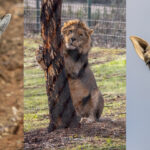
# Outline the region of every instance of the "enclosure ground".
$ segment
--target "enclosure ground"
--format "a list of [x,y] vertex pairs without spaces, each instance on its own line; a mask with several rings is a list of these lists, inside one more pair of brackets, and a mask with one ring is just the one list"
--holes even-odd
[[25,134],[25,149],[29,149],[44,150],[54,149],[59,150],[57,149],[74,150],[79,150],[83,149],[87,150],[105,150],[103,149],[110,150],[125,150],[125,121],[114,121],[104,118],[106,119],[101,119],[101,122],[89,124],[83,124],[80,128],[68,129],[60,129],[55,131],[51,133],[48,133],[46,129],[40,129],[26,133]]
[[6,13],[10,13],[12,14],[12,18],[10,23],[7,29],[4,33],[0,38],[0,150],[19,150],[23,149],[23,7],[22,0],[11,0],[3,1],[5,0],[0,0],[0,15],[2,16],[6,14]]
[[36,35],[35,37],[25,37],[24,42],[25,55],[24,62],[24,88],[25,86],[24,95],[24,120],[25,142],[25,150],[36,149],[36,150],[63,149],[73,150],[88,149],[93,150],[97,149],[101,150],[102,149],[121,150],[125,150],[125,141],[126,137],[125,133],[126,129],[125,127],[126,117],[126,99],[125,95],[126,91],[126,51],[123,49],[105,49],[98,47],[93,47],[89,55],[89,60],[90,66],[93,72],[96,79],[97,84],[102,93],[104,97],[105,105],[101,120],[101,121],[96,123],[90,124],[82,124],[81,128],[75,129],[60,129],[48,134],[47,129],[46,129],[49,123],[48,106],[46,91],[44,74],[42,70],[36,62],[35,57],[35,51],[39,46],[42,42],[41,37]]

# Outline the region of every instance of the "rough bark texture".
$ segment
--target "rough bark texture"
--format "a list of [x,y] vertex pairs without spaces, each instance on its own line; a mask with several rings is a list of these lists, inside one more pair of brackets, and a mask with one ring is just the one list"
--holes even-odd
[[44,64],[46,67],[45,71],[46,79],[46,86],[48,98],[49,107],[50,119],[49,132],[54,130],[54,129],[62,127],[63,128],[75,126],[76,127],[79,125],[75,110],[73,106],[68,83],[66,74],[64,66],[64,60],[62,56],[61,55],[62,48],[61,27],[61,12],[62,0],[43,0],[42,2],[41,19],[41,32],[43,40],[43,58]]

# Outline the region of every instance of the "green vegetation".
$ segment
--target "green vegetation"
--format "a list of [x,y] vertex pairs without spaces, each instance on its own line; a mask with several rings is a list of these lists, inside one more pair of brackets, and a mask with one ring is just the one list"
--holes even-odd
[[48,115],[48,105],[46,92],[45,83],[44,73],[40,67],[38,65],[35,59],[35,50],[38,48],[41,41],[39,40],[36,41],[32,39],[25,39],[24,42],[25,51],[24,52],[25,57],[24,58],[24,89],[25,87],[24,94],[24,129],[25,131],[29,131],[35,129],[47,126],[49,122]]
[[[91,51],[89,56],[89,60],[91,68],[94,73],[97,83],[104,97],[105,101],[105,107],[103,113],[103,118],[111,118],[111,120],[125,120],[125,109],[126,105],[125,101],[126,77],[126,65],[125,50],[121,49],[103,49],[98,47],[94,47]],[[35,60],[35,51],[40,45],[42,40],[38,39],[34,40],[35,39],[28,39],[24,38],[24,45],[25,48],[24,53],[25,56],[24,61],[24,89],[25,87],[24,94],[24,128],[25,132],[41,128],[47,127],[49,122],[48,109],[48,102],[46,93],[44,72],[42,70]],[[86,137],[82,137],[83,141],[87,142],[82,144],[78,143],[75,145],[69,146],[68,149],[75,150],[80,150],[84,149],[89,150],[125,150],[125,138],[119,139],[121,138],[109,138],[96,136],[94,137],[95,143],[91,144],[90,139],[86,139]]]
[[75,147],[70,149],[71,148],[66,148],[66,150],[126,150],[126,147],[124,145],[118,146],[117,145],[115,146],[106,145],[105,147],[100,148],[100,146],[95,146],[88,144],[84,144],[86,145],[79,145]]

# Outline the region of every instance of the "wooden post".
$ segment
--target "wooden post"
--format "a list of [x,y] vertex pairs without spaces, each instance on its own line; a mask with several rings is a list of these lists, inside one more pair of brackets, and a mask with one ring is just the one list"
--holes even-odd
[[36,15],[36,21],[37,29],[37,33],[39,33],[40,29],[40,0],[36,0],[36,6],[37,10]]
[[91,2],[92,4],[91,0],[88,0],[88,26],[91,26]]
[[43,57],[44,63],[46,67],[45,71],[46,79],[46,86],[48,98],[49,107],[50,119],[49,132],[61,127],[63,128],[72,127],[78,127],[79,125],[75,110],[73,106],[72,99],[71,99],[69,87],[65,69],[64,66],[64,60],[63,56],[61,56],[62,47],[61,28],[61,14],[62,0],[42,0],[41,21],[41,32],[43,40]]

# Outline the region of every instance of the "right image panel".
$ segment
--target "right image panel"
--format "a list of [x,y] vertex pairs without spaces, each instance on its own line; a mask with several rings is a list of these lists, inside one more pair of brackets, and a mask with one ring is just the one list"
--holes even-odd
[[150,110],[150,55],[150,45],[149,47],[150,39],[150,35],[149,31],[150,25],[150,6],[150,1],[148,0],[143,0],[139,1],[135,0],[127,0],[127,150],[149,150],[150,148],[150,141],[149,143],[150,135],[150,116],[149,118]]

